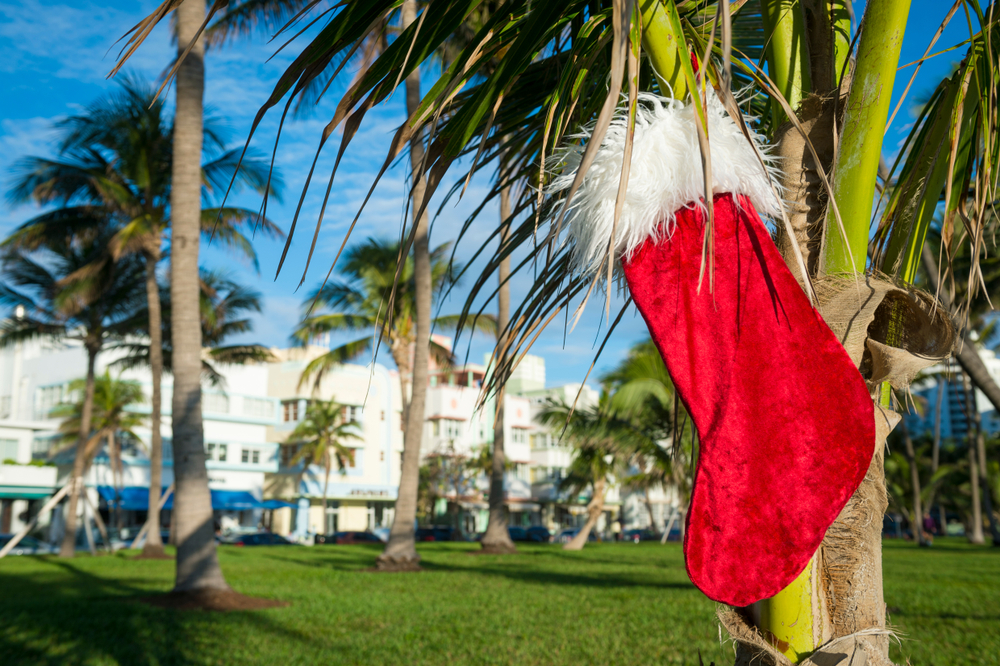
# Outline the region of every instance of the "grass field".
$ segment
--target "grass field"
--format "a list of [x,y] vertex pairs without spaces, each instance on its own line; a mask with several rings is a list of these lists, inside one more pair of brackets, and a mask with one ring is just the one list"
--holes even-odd
[[[176,664],[392,664],[481,664],[556,665],[697,664],[699,655],[720,665],[732,662],[732,645],[720,643],[714,603],[703,597],[687,580],[677,544],[589,544],[582,553],[567,553],[551,546],[525,546],[517,557],[470,556],[473,544],[429,544],[421,549],[426,571],[414,574],[379,574],[368,571],[378,550],[362,546],[223,548],[220,557],[229,582],[241,593],[288,600],[291,606],[272,610],[234,613],[184,612],[157,609],[135,601],[139,597],[170,589],[173,562],[131,561],[123,554],[63,561],[53,558],[13,557],[0,560],[0,664],[107,664],[165,666]],[[893,647],[894,660],[922,665],[1000,664],[1000,549],[973,548],[953,540],[924,551],[906,543],[885,544],[886,602],[902,643]]]

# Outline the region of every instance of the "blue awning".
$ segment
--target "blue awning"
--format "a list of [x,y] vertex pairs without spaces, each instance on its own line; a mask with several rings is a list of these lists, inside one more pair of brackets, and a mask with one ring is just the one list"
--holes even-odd
[[294,503],[287,502],[278,500],[271,499],[273,500],[266,500],[261,503],[261,507],[265,509],[295,508],[298,506]]
[[[214,510],[248,510],[264,508],[268,508],[247,491],[217,490],[211,490],[212,506]],[[142,487],[124,487],[118,494],[117,498],[121,503],[121,508],[125,510],[146,511],[149,503],[148,488]],[[98,492],[103,499],[110,504],[114,505],[116,501],[116,493],[114,488],[110,486],[98,486]],[[164,509],[173,509],[173,493],[165,502]],[[167,492],[165,487],[162,492]]]

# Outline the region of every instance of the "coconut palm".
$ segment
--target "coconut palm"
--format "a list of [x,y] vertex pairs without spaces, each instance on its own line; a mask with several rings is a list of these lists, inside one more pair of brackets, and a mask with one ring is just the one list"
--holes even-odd
[[587,519],[581,529],[563,548],[569,550],[581,550],[604,510],[605,498],[609,487],[626,476],[630,453],[652,444],[647,435],[629,423],[615,416],[611,408],[609,395],[603,391],[599,404],[575,411],[572,405],[549,399],[537,416],[539,422],[557,432],[575,449],[574,457],[559,487],[574,497],[589,489],[591,497],[587,507]]
[[[339,364],[372,352],[376,344],[386,346],[399,372],[404,424],[410,423],[412,413],[419,415],[422,431],[425,407],[414,398],[419,388],[426,389],[427,377],[420,378],[415,366],[421,348],[417,322],[417,282],[415,258],[404,261],[397,276],[397,262],[402,249],[398,242],[370,238],[347,250],[337,269],[342,279],[329,282],[313,292],[304,302],[306,314],[291,338],[298,344],[307,344],[317,336],[329,333],[367,331],[365,336],[339,346],[311,361],[302,372],[300,386],[310,382],[317,388],[328,372]],[[417,491],[416,486],[398,494],[395,515],[410,515],[409,522],[395,527],[396,541],[390,540],[386,553],[391,555],[389,566],[412,567],[417,562],[404,551],[407,538],[403,527],[408,523],[411,541],[413,520],[416,514]],[[433,293],[439,296],[452,280],[447,259],[449,244],[436,247],[430,256]],[[451,364],[451,351],[430,340],[426,346],[439,364]],[[439,329],[453,328],[460,317],[449,315],[435,317],[432,324]],[[405,466],[413,448],[405,448],[406,438],[411,436],[411,430],[407,425],[404,431],[404,472],[400,482],[402,488],[407,482]],[[481,316],[477,323],[478,329],[496,334],[495,319]]]
[[647,339],[633,346],[628,355],[617,367],[603,376],[601,381],[612,391],[611,408],[616,414],[649,434],[649,440],[633,452],[633,463],[638,470],[622,481],[644,493],[651,520],[654,524],[648,492],[655,488],[673,487],[679,500],[678,515],[674,514],[664,532],[664,542],[676,518],[680,518],[682,537],[685,527],[685,516],[693,488],[693,465],[695,453],[692,432],[693,427],[681,402],[677,399],[671,379],[662,358],[651,340]]
[[[156,272],[169,231],[173,122],[154,90],[137,78],[124,78],[120,90],[91,104],[84,114],[71,117],[56,124],[61,136],[58,159],[26,157],[16,165],[17,175],[9,197],[17,203],[32,201],[40,205],[56,204],[61,207],[33,218],[19,227],[8,242],[29,246],[41,235],[65,232],[67,225],[79,223],[73,211],[96,208],[113,217],[120,226],[102,257],[90,269],[97,270],[101,264],[135,253],[145,261],[149,346],[149,365],[152,376],[150,520],[157,521],[162,459],[160,428],[162,359],[161,305]],[[241,160],[239,150],[226,150],[219,119],[209,117],[205,127],[205,162],[202,167],[203,195],[208,201],[232,180],[236,187],[248,186],[262,192],[267,184],[266,164],[252,155]],[[258,228],[267,237],[282,237],[282,231],[255,211],[229,206],[202,210],[202,234],[214,237],[256,265],[256,253],[244,232]],[[147,555],[163,555],[158,530],[151,530],[143,552]],[[271,177],[271,193],[280,193],[281,177]]]
[[[117,228],[104,219],[88,217],[87,224],[74,225],[78,231],[59,237],[54,233],[38,240],[31,250],[19,245],[5,246],[0,262],[0,303],[15,308],[19,314],[6,321],[0,334],[0,345],[5,346],[32,339],[74,340],[83,347],[87,356],[87,369],[80,410],[79,433],[70,481],[71,487],[65,514],[66,531],[60,550],[61,557],[73,557],[75,550],[77,505],[88,460],[88,442],[94,427],[95,367],[97,356],[109,341],[120,340],[134,332],[136,314],[143,304],[144,268],[139,260],[129,260],[105,265],[98,271],[87,270],[104,252]],[[88,271],[85,279],[78,277],[80,271]],[[91,215],[78,211],[76,215]]]
[[286,441],[298,448],[292,458],[292,464],[303,464],[297,486],[301,487],[302,477],[311,466],[321,466],[325,472],[322,499],[322,507],[326,512],[329,481],[334,464],[341,473],[349,466],[353,466],[355,458],[355,451],[344,444],[348,440],[361,440],[357,425],[344,419],[345,406],[333,401],[313,400],[307,407],[303,418],[289,435]]
[[[111,376],[107,368],[103,374],[95,378],[90,432],[83,436],[82,424],[84,407],[82,400],[57,405],[48,416],[62,420],[59,429],[62,442],[72,445],[85,439],[85,470],[88,468],[103,441],[113,474],[116,493],[121,491],[123,469],[121,460],[122,438],[126,436],[138,442],[135,429],[145,424],[146,417],[131,410],[147,401],[141,386],[138,382]],[[85,395],[86,379],[77,379],[69,383],[68,395]],[[122,519],[119,512],[118,523]]]

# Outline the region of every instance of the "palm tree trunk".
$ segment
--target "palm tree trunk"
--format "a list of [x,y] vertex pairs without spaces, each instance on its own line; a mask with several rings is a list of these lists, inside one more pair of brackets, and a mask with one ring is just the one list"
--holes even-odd
[[89,458],[87,448],[91,426],[95,388],[95,366],[98,349],[88,345],[87,349],[88,355],[85,391],[81,415],[80,432],[77,444],[72,472],[71,488],[65,514],[65,533],[61,544],[59,556],[65,558],[72,558],[75,553],[75,548],[77,525],[77,510],[81,491],[84,491],[83,478]]
[[[201,404],[201,335],[198,258],[200,234],[201,162],[203,130],[204,47],[200,39],[178,69],[176,85],[176,107],[173,145],[171,206],[172,220],[172,247],[171,270],[173,367],[174,382],[172,416],[175,486],[173,517],[175,521],[177,549],[175,592],[205,589],[228,589],[217,558],[212,509],[206,469]],[[182,53],[194,36],[206,16],[204,0],[185,0],[176,11],[178,54]]]
[[992,505],[992,495],[987,466],[985,446],[985,435],[981,426],[981,417],[977,414],[977,431],[976,444],[982,501],[982,510],[986,515],[989,525],[992,544],[1000,546],[1000,536]]
[[656,525],[655,516],[650,496],[649,488],[644,489],[644,496],[645,502],[649,516],[650,522],[650,529],[656,531]]
[[579,531],[570,541],[563,546],[563,550],[582,550],[587,541],[592,530],[603,512],[606,488],[607,484],[605,479],[597,479],[593,485],[593,496],[588,506],[588,518],[584,525]]
[[160,526],[160,516],[159,503],[162,485],[162,441],[160,429],[161,423],[161,387],[163,366],[162,351],[161,307],[158,283],[156,279],[156,269],[159,258],[159,237],[154,241],[156,246],[155,254],[149,253],[145,258],[147,300],[149,317],[149,359],[152,378],[150,424],[151,431],[150,444],[150,477],[147,524],[147,537],[142,552],[144,556],[159,557],[164,555]]
[[324,534],[328,529],[328,510],[327,503],[329,479],[331,471],[331,465],[328,459],[325,466],[325,478],[322,498],[323,516],[323,526]]
[[[415,224],[414,253],[415,305],[416,329],[410,404],[407,410],[402,468],[393,524],[385,551],[378,559],[379,569],[412,569],[418,566],[419,558],[415,548],[414,526],[418,497],[420,448],[425,418],[425,404],[427,391],[432,290],[428,232],[429,220],[426,210],[422,211],[425,188],[423,132],[417,132],[410,141],[410,157],[413,182],[411,198]],[[405,80],[407,113],[412,116],[420,103],[420,71],[417,67]],[[416,0],[405,0],[401,11],[402,29],[406,29],[416,18],[417,9]]]
[[911,527],[916,542],[921,546],[929,545],[925,539],[922,527],[923,515],[923,509],[921,501],[921,487],[919,475],[918,464],[912,439],[903,418],[900,423],[905,449],[905,453],[910,469],[912,496],[912,512],[913,518]]
[[[483,549],[495,553],[516,553],[516,547],[509,535],[505,505],[505,495],[504,480],[506,466],[504,432],[505,381],[496,395],[493,452],[491,463],[489,502],[489,515],[487,528],[481,543]],[[510,273],[510,258],[501,259],[498,272],[499,281],[497,326],[498,330],[497,353],[494,368],[506,367],[504,351],[507,338],[502,334],[509,322],[510,302],[510,294],[508,280]],[[510,185],[500,191],[500,212],[502,228],[500,235],[500,247],[506,243],[509,235],[510,199]]]
[[[940,462],[941,436],[941,429],[943,402],[944,395],[947,387],[947,381],[939,378],[939,387],[936,405],[932,459],[932,476],[937,473]],[[946,524],[947,526],[946,513],[942,503],[939,507],[939,517],[941,536],[946,535]],[[933,505],[935,491],[929,499],[928,503],[929,507]],[[946,363],[946,368],[950,366],[950,361]]]
[[967,374],[963,374],[963,385],[967,420],[970,427],[967,436],[967,442],[971,491],[972,512],[970,531],[967,538],[971,543],[979,545],[985,543],[983,531],[982,510],[980,490],[980,478],[976,440],[980,437],[981,426],[980,417],[976,408],[971,379]]

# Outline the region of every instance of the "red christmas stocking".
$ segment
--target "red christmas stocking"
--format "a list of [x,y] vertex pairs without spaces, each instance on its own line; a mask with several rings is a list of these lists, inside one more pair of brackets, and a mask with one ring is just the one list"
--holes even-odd
[[[627,284],[699,433],[700,449],[684,547],[690,580],[712,599],[741,607],[780,592],[802,571],[868,469],[876,439],[872,400],[858,370],[791,274],[755,210],[754,203],[774,214],[777,206],[753,149],[718,103],[710,105],[709,135],[715,183],[714,212],[714,285],[710,288],[708,268],[699,288],[705,220],[698,193],[703,190],[700,157],[690,108],[646,97],[647,107],[637,128],[628,194],[617,243]],[[620,168],[623,121],[617,120],[599,152],[598,171],[587,177],[569,229],[579,263],[586,269],[594,263],[601,243],[608,248],[607,205],[613,207],[618,175],[614,168],[615,150]]]

